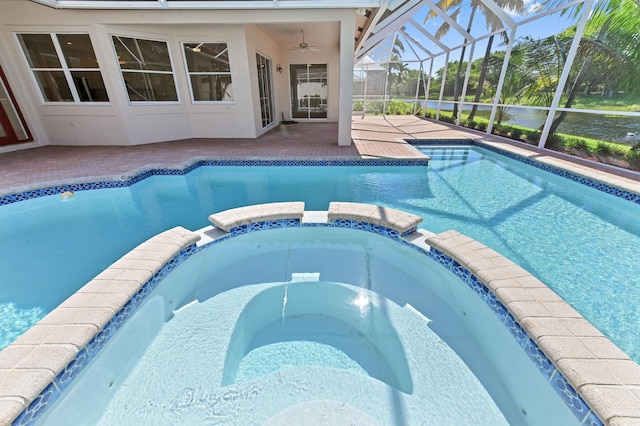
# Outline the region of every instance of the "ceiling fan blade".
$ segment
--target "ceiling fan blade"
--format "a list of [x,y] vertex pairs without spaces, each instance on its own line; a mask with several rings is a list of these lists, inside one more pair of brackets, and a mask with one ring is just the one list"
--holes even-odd
[[314,51],[320,51],[319,47],[307,45],[309,44],[305,42],[304,33],[304,31],[301,30],[302,36],[302,42],[296,47],[289,48],[286,50],[291,51],[298,50],[302,53],[306,52],[307,50]]

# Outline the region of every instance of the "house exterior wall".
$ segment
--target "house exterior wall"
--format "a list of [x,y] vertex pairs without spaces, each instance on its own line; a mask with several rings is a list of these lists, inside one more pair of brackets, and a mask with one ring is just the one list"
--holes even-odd
[[[328,65],[329,96],[327,121],[338,121],[339,79],[340,58],[338,49],[324,49],[320,52],[292,52],[281,46],[256,24],[289,23],[295,28],[295,22],[352,20],[353,10],[241,10],[93,10],[55,9],[25,0],[2,0],[0,4],[0,62],[34,137],[34,145],[131,145],[192,138],[255,138],[276,125],[283,115],[290,117],[288,65],[294,63],[323,63]],[[109,103],[45,103],[17,39],[16,33],[75,33],[89,33],[109,99]],[[112,35],[162,41],[168,44],[179,102],[137,104],[129,101],[112,41]],[[227,42],[234,96],[234,101],[204,104],[192,102],[182,42]],[[256,51],[272,60],[275,103],[275,121],[273,125],[262,128],[256,68]],[[281,75],[275,71],[278,64],[284,69]]]
[[[282,75],[287,74],[287,81],[288,83],[289,66],[296,64],[327,64],[327,87],[328,91],[327,102],[327,121],[334,122],[338,121],[339,81],[339,70],[340,64],[339,49],[336,47],[332,49],[328,48],[324,48],[319,52],[302,52],[298,50],[286,51],[286,65]],[[287,84],[285,101],[289,102],[291,95],[291,88]],[[284,110],[291,114],[291,105],[288,103]]]
[[[252,112],[255,118],[255,132],[257,136],[265,133],[279,123],[281,119],[281,111],[287,106],[286,92],[287,82],[284,68],[283,73],[279,73],[275,70],[278,64],[283,65],[283,56],[280,48],[277,43],[256,25],[252,24],[245,25],[247,59],[249,64],[249,70],[257,70],[256,53],[260,53],[263,56],[271,60],[272,66],[272,80],[274,96],[274,103],[275,115],[273,125],[263,128],[260,118],[261,118],[260,102],[253,102],[252,108]],[[248,76],[250,83],[250,90],[252,94],[257,94],[259,90],[257,72],[250,72]]]

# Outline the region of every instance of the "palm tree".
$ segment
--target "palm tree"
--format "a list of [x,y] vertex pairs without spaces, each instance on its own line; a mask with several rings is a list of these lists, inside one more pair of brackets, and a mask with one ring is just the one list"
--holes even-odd
[[400,95],[399,86],[405,81],[408,70],[407,64],[402,62],[400,56],[393,55],[389,63],[389,75],[390,83],[389,83],[391,94]]
[[[587,24],[573,65],[578,71],[575,76],[572,83],[567,85],[568,90],[564,108],[570,108],[573,104],[588,75],[593,74],[605,75],[623,76],[617,83],[622,84],[630,91],[639,91],[640,81],[640,53],[637,47],[640,43],[640,7],[637,0],[603,0],[596,3]],[[554,134],[567,115],[567,111],[562,111],[553,121],[550,127],[549,134]],[[576,8],[572,12],[575,18],[579,15],[581,8]]]
[[398,86],[404,79],[404,74],[408,69],[406,64],[402,63],[401,59],[405,49],[404,45],[397,33],[394,38],[390,56],[387,61],[387,84],[385,88],[385,98],[383,111],[386,110],[386,100],[387,96],[393,87],[397,91]]
[[528,76],[523,87],[524,96],[531,104],[541,106],[551,106],[562,72],[562,68],[567,56],[572,38],[562,34],[557,36],[553,36],[542,39],[534,39],[530,37],[525,37],[516,48],[524,52],[523,65],[518,71]]
[[[472,7],[466,32],[470,33],[476,11],[480,11],[485,18],[486,29],[492,32],[504,27],[501,19],[480,0],[471,0],[471,7]],[[456,72],[456,77],[454,81],[454,102],[453,117],[456,118],[458,114],[459,87],[466,48],[466,44],[461,48],[461,53]],[[454,21],[458,17],[463,6],[462,4],[464,0],[440,0],[436,5],[441,9],[445,11],[454,9],[450,16]],[[515,13],[522,14],[526,11],[525,0],[496,0],[495,3],[503,9],[509,9]],[[445,21],[436,32],[435,37],[439,39],[448,33],[450,25]],[[488,63],[494,36],[490,36],[487,49],[484,60]],[[480,75],[479,87],[483,86],[486,73],[486,66],[483,62],[483,68]],[[425,22],[430,19],[434,18],[436,15],[432,10],[425,19]],[[506,39],[506,31],[500,34]],[[476,92],[477,102],[479,98],[478,92]]]
[[[517,46],[512,49],[510,60],[507,66],[507,71],[503,82],[500,99],[498,101],[499,104],[508,105],[518,104],[524,95],[524,91],[532,77],[529,74],[525,65],[526,61],[526,52],[521,49]],[[496,125],[501,124],[509,109],[509,106],[498,106],[496,111],[495,122]],[[503,51],[490,56],[489,64],[495,63],[495,67],[501,67],[505,56]],[[470,120],[472,119],[470,114]]]

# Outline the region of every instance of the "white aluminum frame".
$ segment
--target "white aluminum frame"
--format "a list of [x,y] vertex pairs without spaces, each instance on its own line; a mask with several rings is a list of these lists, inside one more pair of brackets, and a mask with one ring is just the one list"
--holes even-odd
[[227,46],[226,51],[229,51],[228,42],[224,41],[185,41],[180,43],[182,56],[188,85],[190,93],[191,103],[195,105],[232,105],[236,104],[235,95],[233,100],[219,101],[196,101],[194,95],[193,89],[190,76],[193,75],[229,75],[233,84],[233,75],[230,63],[229,66],[230,72],[191,72],[189,69],[186,57],[185,48],[185,44],[224,44]]
[[[63,105],[67,106],[72,105],[76,106],[95,105],[99,106],[110,105],[112,101],[82,101],[76,87],[71,74],[72,72],[99,72],[105,88],[106,86],[101,66],[96,55],[91,36],[88,32],[60,31],[54,32],[18,31],[13,34],[18,44],[27,68],[30,70],[30,77],[38,95],[42,105]],[[60,63],[61,68],[34,68],[30,66],[26,53],[22,47],[19,36],[31,34],[46,34],[50,36],[57,56]],[[57,36],[58,34],[65,35],[87,35],[89,38],[97,63],[97,68],[71,68],[67,63]],[[35,73],[39,71],[62,71],[72,96],[73,101],[51,101],[46,99]]]
[[[118,68],[120,72],[120,76],[123,90],[128,102],[129,106],[158,105],[173,105],[182,104],[181,99],[180,92],[176,77],[175,69],[169,42],[165,40],[151,38],[144,36],[118,34],[110,33],[109,36],[113,51],[114,57],[118,63]],[[167,46],[167,50],[171,67],[171,74],[173,78],[174,86],[176,90],[177,100],[175,101],[131,101],[126,85],[123,72],[128,72],[154,74],[169,74],[169,71],[137,70],[123,70],[120,65],[114,41],[114,37],[122,37],[153,41],[164,42]]]

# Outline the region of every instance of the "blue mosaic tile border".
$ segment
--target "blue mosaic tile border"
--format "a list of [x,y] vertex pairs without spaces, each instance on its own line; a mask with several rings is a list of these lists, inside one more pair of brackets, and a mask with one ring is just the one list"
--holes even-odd
[[427,250],[400,238],[416,231],[416,227],[401,234],[397,231],[383,226],[356,220],[338,219],[330,223],[301,223],[300,219],[292,218],[257,222],[232,228],[228,234],[200,247],[193,244],[182,250],[168,262],[147,282],[140,289],[71,362],[55,377],[53,382],[13,421],[13,426],[33,425],[36,421],[58,398],[91,360],[105,345],[115,333],[138,308],[144,300],[170,272],[192,255],[206,248],[240,235],[272,229],[298,227],[327,227],[355,229],[374,233],[394,240],[435,260],[459,278],[467,285],[491,308],[548,382],[566,404],[583,426],[604,426],[582,398],[555,367],[542,351],[493,293],[469,271],[450,257],[434,248]]
[[190,167],[196,168],[203,166],[299,166],[346,166],[350,167],[355,166],[428,166],[428,158],[418,158],[416,159],[334,159],[312,160],[299,160],[287,159],[279,160],[275,159],[255,160],[205,160],[199,161]]
[[152,176],[185,175],[200,167],[207,166],[271,166],[275,167],[290,166],[338,166],[342,167],[365,166],[391,166],[395,167],[416,166],[428,167],[428,159],[377,159],[355,160],[337,160],[204,160],[198,161],[183,169],[152,169],[125,180],[118,180],[60,185],[51,187],[0,196],[0,206],[45,196],[60,194],[69,191],[74,192],[98,189],[106,189],[128,187]]
[[625,190],[569,171],[536,161],[496,147],[488,145],[476,140],[470,139],[453,139],[445,140],[435,139],[431,140],[408,140],[407,142],[412,145],[429,146],[458,146],[462,145],[469,146],[477,146],[531,166],[551,173],[578,183],[635,203],[640,205],[640,194]]
[[284,219],[261,221],[238,226],[230,229],[228,234],[232,237],[248,233],[253,232],[271,229],[275,229],[287,227],[300,227],[301,223],[300,219],[294,218],[289,219]]
[[54,379],[52,383],[44,389],[18,417],[11,423],[15,426],[33,425],[52,403],[53,404],[79,374],[106,344],[115,333],[138,308],[144,300],[172,270],[197,251],[197,245],[193,244],[183,249],[170,260],[143,285],[134,296],[130,299],[98,333]]
[[431,248],[429,256],[449,270],[473,290],[477,296],[481,298],[497,316],[547,381],[556,392],[582,425],[604,425],[587,404],[557,369],[535,342],[530,338],[524,329],[509,312],[493,292],[489,289],[469,271],[453,259],[437,249]]

